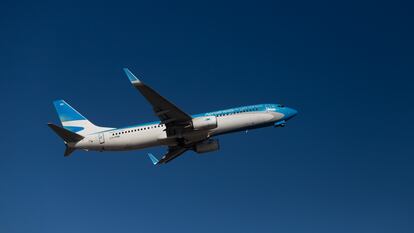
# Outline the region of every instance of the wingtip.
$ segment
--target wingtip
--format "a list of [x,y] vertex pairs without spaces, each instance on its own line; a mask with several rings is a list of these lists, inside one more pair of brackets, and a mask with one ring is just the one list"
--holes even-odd
[[148,154],[148,155],[150,159],[153,164],[153,165],[157,165],[159,161],[153,154],[149,153]]
[[123,68],[123,69],[127,76],[130,81],[130,82],[135,83],[140,83],[140,80],[127,68]]

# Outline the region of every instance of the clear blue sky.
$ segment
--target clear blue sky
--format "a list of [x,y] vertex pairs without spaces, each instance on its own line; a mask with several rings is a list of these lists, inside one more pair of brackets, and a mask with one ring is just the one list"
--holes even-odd
[[[327,232],[377,233],[382,232],[414,232],[414,215],[413,82],[414,42],[412,6],[408,1],[314,1],[224,2],[220,1],[186,2],[143,2],[122,0],[110,2],[98,1],[31,2],[3,1],[0,5],[0,87],[2,131],[0,135],[0,233],[19,233],[208,232]],[[146,82],[190,114],[258,103],[281,103],[298,109],[300,114],[283,129],[268,128],[221,137],[221,151],[200,156],[190,152],[166,166],[153,167],[145,153],[151,152],[159,156],[165,151],[161,148],[119,153],[75,152],[71,158],[63,158],[64,144],[47,126],[47,122],[59,123],[51,101],[63,98],[97,125],[117,127],[156,120],[149,105],[129,83],[121,70],[127,66]]]

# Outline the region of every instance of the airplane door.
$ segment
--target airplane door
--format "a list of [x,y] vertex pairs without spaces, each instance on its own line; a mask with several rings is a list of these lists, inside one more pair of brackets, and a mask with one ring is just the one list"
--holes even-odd
[[98,135],[99,143],[102,144],[105,142],[104,135],[104,133],[99,133]]

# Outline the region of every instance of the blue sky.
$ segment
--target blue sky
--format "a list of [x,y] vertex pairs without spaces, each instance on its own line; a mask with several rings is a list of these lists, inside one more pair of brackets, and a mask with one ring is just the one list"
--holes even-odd
[[[0,165],[0,232],[11,233],[86,232],[339,232],[412,232],[414,211],[413,104],[413,26],[412,5],[406,1],[333,1],[177,2],[102,1],[38,2],[3,1],[0,5],[0,94],[2,105],[2,123]],[[45,126],[47,122],[59,123],[51,102],[56,99],[64,99],[97,125],[118,127],[156,120],[149,105],[129,83],[122,71],[122,67],[128,67],[143,80],[190,114],[260,103],[282,103],[298,110],[300,114],[282,129],[269,128],[220,137],[221,151],[209,154],[187,153],[166,166],[154,167],[145,155],[148,151],[160,156],[164,152],[163,148],[117,153],[75,152],[71,158],[63,158],[64,144]]]

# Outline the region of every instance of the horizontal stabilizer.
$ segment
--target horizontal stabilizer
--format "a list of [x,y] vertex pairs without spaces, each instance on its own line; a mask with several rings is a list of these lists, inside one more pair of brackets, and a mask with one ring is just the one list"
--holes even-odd
[[48,123],[48,126],[59,136],[66,142],[69,143],[77,142],[83,139],[84,137],[80,135],[65,129],[51,123]]

